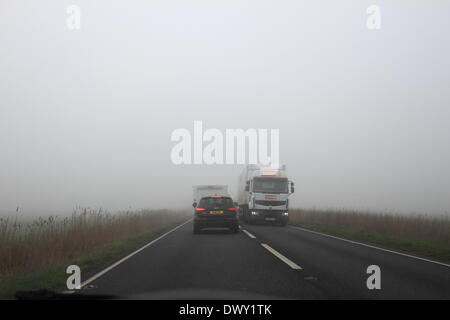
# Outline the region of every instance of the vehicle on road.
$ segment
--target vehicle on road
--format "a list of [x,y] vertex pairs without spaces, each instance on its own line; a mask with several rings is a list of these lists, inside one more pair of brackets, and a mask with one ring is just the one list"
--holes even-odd
[[194,203],[193,205],[195,209],[194,217],[193,230],[194,234],[200,233],[202,229],[209,228],[229,228],[231,232],[236,233],[238,232],[239,228],[237,216],[237,209],[234,204],[232,198],[228,196],[208,196],[202,198],[198,204]]
[[203,197],[216,195],[227,196],[229,195],[228,190],[228,186],[226,185],[197,185],[193,186],[193,203],[199,203],[200,201]]
[[238,191],[239,213],[239,218],[248,223],[265,222],[277,223],[283,227],[288,223],[289,219],[288,215],[289,201],[288,197],[294,192],[294,183],[288,180],[286,172],[286,166],[284,165],[278,168],[266,168],[250,164],[245,167],[239,178]]

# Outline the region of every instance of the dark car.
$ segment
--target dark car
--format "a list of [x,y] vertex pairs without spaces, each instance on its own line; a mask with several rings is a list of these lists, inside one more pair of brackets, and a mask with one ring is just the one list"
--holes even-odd
[[198,204],[194,204],[195,209],[194,222],[194,234],[198,233],[205,228],[229,228],[233,233],[237,233],[239,228],[237,216],[237,209],[231,197],[223,196],[209,196],[207,197],[203,197]]

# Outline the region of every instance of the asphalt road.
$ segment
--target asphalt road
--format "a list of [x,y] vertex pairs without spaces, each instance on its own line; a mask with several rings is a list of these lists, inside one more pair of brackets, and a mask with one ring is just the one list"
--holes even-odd
[[[123,298],[152,299],[259,299],[269,298],[296,299],[450,299],[450,267],[329,237],[291,226],[284,227],[255,225],[242,225],[239,234],[232,234],[222,230],[207,231],[198,235],[192,234],[191,220],[122,262],[93,279],[82,288],[81,292],[85,294],[108,294]],[[366,283],[369,276],[366,272],[369,265],[379,265],[381,273],[381,289],[368,290]]]

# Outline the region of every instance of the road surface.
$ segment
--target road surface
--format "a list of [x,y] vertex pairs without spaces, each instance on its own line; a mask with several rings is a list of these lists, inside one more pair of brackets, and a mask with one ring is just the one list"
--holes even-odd
[[[108,294],[124,298],[163,299],[273,299],[450,299],[450,266],[423,260],[338,239],[292,226],[283,227],[242,224],[238,234],[232,234],[222,230],[207,231],[196,236],[192,232],[192,221],[188,221],[129,257],[108,269],[94,275],[83,283],[82,294]],[[367,268],[370,264],[379,266],[381,273],[381,289],[368,290],[367,285]]]

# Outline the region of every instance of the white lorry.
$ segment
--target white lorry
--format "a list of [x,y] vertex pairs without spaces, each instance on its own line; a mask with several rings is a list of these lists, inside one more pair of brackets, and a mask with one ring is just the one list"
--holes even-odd
[[228,190],[228,186],[226,185],[195,185],[197,186],[193,186],[193,205],[195,208],[196,204],[198,204],[202,197],[211,196],[229,196]]
[[255,165],[247,165],[239,177],[238,192],[239,214],[240,219],[248,223],[263,222],[273,222],[284,226],[288,223],[289,195],[294,192],[294,183],[288,180],[285,164],[278,168],[266,168]]

